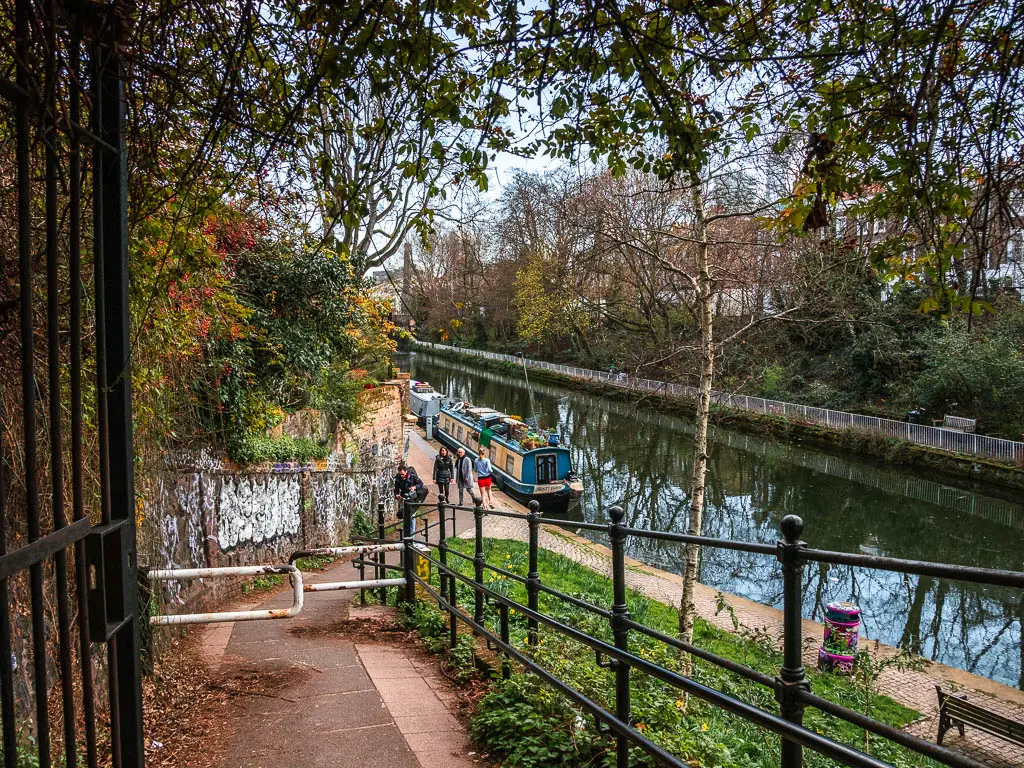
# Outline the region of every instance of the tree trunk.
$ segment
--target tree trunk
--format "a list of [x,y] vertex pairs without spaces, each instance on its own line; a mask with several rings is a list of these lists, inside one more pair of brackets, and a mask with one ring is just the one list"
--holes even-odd
[[590,345],[584,333],[577,323],[573,322],[571,326],[572,332],[574,337],[582,358],[581,362],[586,363],[592,363],[594,359],[593,353]]
[[[691,194],[695,220],[694,230],[697,276],[697,312],[700,325],[700,367],[694,440],[695,454],[692,475],[688,533],[697,536],[702,535],[708,458],[707,439],[715,358],[713,318],[714,291],[709,262],[709,245],[703,194],[699,179],[693,174],[690,179],[692,187]],[[695,614],[694,586],[698,579],[700,547],[692,544],[686,547],[683,591],[680,605],[679,626],[681,640],[692,643]],[[688,653],[682,657],[682,673],[688,676],[692,669],[692,659]]]

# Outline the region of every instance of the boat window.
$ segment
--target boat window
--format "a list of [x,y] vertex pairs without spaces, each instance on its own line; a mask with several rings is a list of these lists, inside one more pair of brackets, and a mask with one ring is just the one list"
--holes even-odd
[[463,429],[460,425],[457,429],[457,438],[460,442],[463,438]]
[[514,457],[511,455],[506,455],[506,464],[505,468],[507,474],[514,475]]
[[491,444],[489,451],[489,457],[492,464],[496,464],[497,460],[497,453],[495,447]]
[[537,457],[537,463],[536,480],[538,484],[551,483],[557,481],[557,462],[555,454],[545,454]]

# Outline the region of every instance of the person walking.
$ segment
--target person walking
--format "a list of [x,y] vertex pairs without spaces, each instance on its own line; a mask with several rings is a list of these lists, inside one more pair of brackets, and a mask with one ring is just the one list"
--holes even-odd
[[474,502],[478,501],[474,492],[473,469],[473,462],[462,447],[457,450],[457,456],[455,460],[455,478],[459,496],[459,506],[462,506],[464,502],[464,492],[468,490],[471,498]]
[[450,484],[454,476],[454,468],[451,455],[446,447],[441,446],[434,461],[433,472],[433,479],[437,486],[439,500],[447,501],[449,497],[449,490]]
[[491,462],[484,449],[480,449],[478,456],[474,462],[474,466],[477,476],[477,482],[480,490],[481,500],[486,500],[486,504],[492,511],[495,507],[493,502],[492,491],[493,478],[492,477],[493,470]]

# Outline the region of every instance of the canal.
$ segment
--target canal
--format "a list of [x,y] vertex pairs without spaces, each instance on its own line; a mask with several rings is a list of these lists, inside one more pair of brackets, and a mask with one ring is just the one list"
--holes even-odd
[[[793,513],[805,519],[805,541],[818,548],[1024,571],[1024,503],[943,484],[941,477],[895,470],[871,463],[719,428],[712,430],[704,534],[757,542],[776,542],[782,516]],[[821,622],[827,602],[851,599],[863,608],[864,633],[871,638],[910,649],[924,657],[1017,687],[1024,687],[1021,627],[1024,605],[1020,591],[887,572],[815,563],[805,569],[805,616]],[[690,476],[693,458],[692,424],[637,402],[627,403],[532,381],[532,408],[542,425],[559,430],[568,442],[586,489],[581,504],[569,514],[588,521],[608,522],[603,511],[616,504],[624,506],[630,526],[683,532],[687,525]],[[522,375],[497,374],[421,352],[398,360],[414,379],[427,380],[444,394],[529,418],[531,399]],[[768,605],[781,607],[781,576],[775,559],[706,548],[702,553],[701,582]],[[684,559],[681,546],[634,541],[630,557],[681,574]]]

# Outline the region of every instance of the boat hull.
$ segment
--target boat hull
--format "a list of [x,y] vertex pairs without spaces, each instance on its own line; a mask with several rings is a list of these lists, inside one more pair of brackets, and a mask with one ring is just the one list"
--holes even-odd
[[509,484],[499,481],[500,488],[508,495],[522,504],[527,505],[534,500],[538,501],[544,514],[553,515],[563,515],[567,513],[571,506],[579,501],[579,496],[572,493],[568,488],[558,491],[548,493],[534,494],[520,492]]

